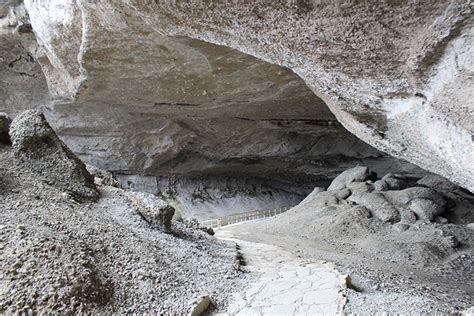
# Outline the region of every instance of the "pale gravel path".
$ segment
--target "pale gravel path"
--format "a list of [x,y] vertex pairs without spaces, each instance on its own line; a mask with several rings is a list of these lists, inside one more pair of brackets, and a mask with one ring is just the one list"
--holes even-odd
[[231,231],[224,228],[217,231],[216,236],[221,239],[234,241],[240,245],[241,251],[247,263],[249,269],[260,274],[259,279],[247,289],[245,293],[236,293],[234,299],[230,304],[227,312],[219,315],[234,315],[238,316],[265,315],[275,316],[280,315],[339,315],[345,301],[343,294],[345,287],[345,278],[327,264],[311,262],[302,259],[281,248],[276,246],[239,240],[234,238]]

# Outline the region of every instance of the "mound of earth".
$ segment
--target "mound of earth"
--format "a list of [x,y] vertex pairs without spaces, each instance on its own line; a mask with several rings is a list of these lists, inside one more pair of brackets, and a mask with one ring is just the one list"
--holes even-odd
[[[29,155],[27,149],[21,153],[28,158],[15,156],[11,147],[0,145],[0,282],[0,314],[26,313],[53,314],[102,314],[149,313],[182,315],[189,312],[191,302],[204,295],[209,296],[218,310],[225,306],[228,293],[238,291],[249,275],[234,270],[235,249],[217,240],[201,230],[182,222],[172,222],[168,233],[148,223],[139,215],[141,207],[147,207],[146,200],[138,207],[122,189],[108,185],[107,175],[100,179],[96,178],[96,185],[102,196],[97,202],[83,201],[81,205],[70,192],[69,187],[58,186],[39,175],[36,169],[30,167],[36,163],[34,154]],[[49,139],[57,145],[55,135],[49,134]]]
[[301,256],[318,258],[337,262],[342,270],[351,276],[353,286],[349,293],[349,302],[346,307],[346,312],[367,313],[384,311],[393,312],[434,312],[449,313],[462,311],[473,305],[474,281],[474,233],[472,227],[474,220],[474,195],[438,176],[430,175],[420,179],[389,174],[379,179],[365,167],[356,167],[343,173],[332,182],[327,191],[323,188],[317,188],[297,206],[272,219],[236,226],[233,230],[238,238],[276,244],[295,251]]

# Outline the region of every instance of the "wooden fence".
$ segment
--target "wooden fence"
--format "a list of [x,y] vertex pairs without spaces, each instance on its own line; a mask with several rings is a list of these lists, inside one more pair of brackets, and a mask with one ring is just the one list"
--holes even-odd
[[229,225],[247,221],[264,218],[271,217],[284,212],[291,208],[290,205],[289,207],[275,208],[277,209],[259,210],[234,214],[222,217],[215,219],[200,221],[200,224],[204,226],[214,228],[212,229],[218,228]]

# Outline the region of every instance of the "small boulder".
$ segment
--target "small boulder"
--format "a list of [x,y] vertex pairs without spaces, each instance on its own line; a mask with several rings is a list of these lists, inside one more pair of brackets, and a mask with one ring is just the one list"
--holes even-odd
[[94,183],[94,178],[87,170],[85,165],[58,137],[54,131],[50,126],[42,113],[36,110],[30,110],[24,112],[18,116],[12,121],[9,132],[15,156],[19,158],[28,169],[44,178],[47,182],[70,193],[76,200],[95,200],[99,197],[99,193]]
[[407,187],[407,183],[399,176],[395,175],[391,173],[389,173],[382,177],[382,180],[388,185],[388,189],[391,190],[401,190],[406,188]]
[[347,189],[349,189],[352,193],[357,192],[369,192],[373,191],[373,186],[371,183],[363,182],[353,182],[346,185]]
[[191,303],[191,305],[190,316],[199,316],[204,314],[209,307],[211,303],[210,297],[206,295],[197,299]]
[[374,184],[374,190],[377,191],[387,191],[389,189],[389,185],[383,180],[377,180]]
[[120,183],[116,180],[114,178],[112,173],[108,171],[89,165],[86,165],[87,170],[93,177],[94,175],[95,183],[96,185],[100,185],[109,186],[120,188]]
[[369,193],[365,193],[359,192],[351,195],[347,200],[354,202],[367,208],[373,213],[375,217],[379,218],[381,221],[386,222],[395,223],[400,221],[400,214],[396,208],[387,201],[382,193],[373,192]]
[[437,204],[431,200],[423,199],[413,199],[409,205],[409,209],[415,213],[419,219],[432,222],[435,218],[435,217],[441,214],[445,211],[445,208]]
[[401,222],[405,224],[413,224],[417,221],[417,217],[415,213],[413,211],[406,209],[404,209],[400,212],[401,216]]
[[408,230],[410,227],[410,225],[403,223],[399,222],[401,223],[397,223],[392,226],[396,231],[401,232]]
[[441,224],[447,224],[449,222],[448,219],[445,218],[440,216],[436,216],[434,220],[436,223]]
[[0,143],[5,144],[10,144],[10,142],[9,129],[12,121],[11,120],[7,114],[3,112],[0,112]]
[[175,211],[174,207],[173,207],[163,200],[156,196],[150,193],[142,192],[128,192],[128,197],[137,208],[139,214],[150,224],[158,226],[162,228],[166,231],[171,231],[171,225],[173,216]]
[[334,179],[330,185],[327,190],[330,191],[339,190],[347,187],[348,184],[354,182],[362,182],[366,180],[370,177],[370,173],[368,167],[362,166],[358,166],[347,170],[343,172]]
[[430,174],[425,176],[419,180],[418,179],[417,184],[437,190],[448,191],[454,191],[460,189],[460,187],[454,184],[448,180],[440,176],[434,174]]

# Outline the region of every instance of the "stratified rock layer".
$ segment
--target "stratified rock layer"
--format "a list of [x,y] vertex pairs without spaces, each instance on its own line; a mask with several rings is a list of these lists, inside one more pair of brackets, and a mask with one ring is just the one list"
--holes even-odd
[[[260,1],[245,4],[169,2],[151,3],[146,1],[100,2],[77,1],[65,4],[61,1],[35,2],[28,0],[26,4],[36,36],[48,59],[42,63],[51,91],[56,98],[73,98],[78,102],[90,100],[100,104],[102,89],[112,99],[120,99],[122,104],[146,105],[145,116],[149,115],[150,107],[191,107],[205,103],[221,107],[223,101],[213,102],[220,93],[208,93],[208,80],[181,80],[172,70],[175,64],[166,62],[170,55],[175,62],[182,57],[174,52],[186,53],[177,37],[182,35],[230,47],[291,69],[327,104],[339,122],[361,139],[390,154],[407,160],[446,177],[474,191],[473,149],[471,133],[473,129],[473,92],[472,15],[469,1],[433,1],[429,3],[387,2],[316,3],[309,1],[267,3]],[[168,79],[169,83],[180,82],[172,94],[162,93],[158,99],[144,92],[163,89],[163,84],[153,84],[155,76]],[[212,115],[214,108],[207,108],[199,117],[208,119],[201,125],[213,126]],[[206,49],[206,45],[186,39],[188,47],[201,45],[200,50]],[[199,64],[192,57],[183,69],[191,69]],[[240,92],[228,84],[224,91]],[[226,78],[226,73],[213,72],[220,78]],[[287,147],[299,142],[289,138]],[[259,159],[265,156],[263,148],[259,148]],[[174,125],[160,125],[159,129],[170,128]],[[214,62],[206,57],[211,69]],[[206,62],[200,66],[206,73]],[[278,107],[272,107],[273,113],[278,113]],[[201,130],[193,141],[199,141]],[[273,71],[271,78],[278,78]]]

